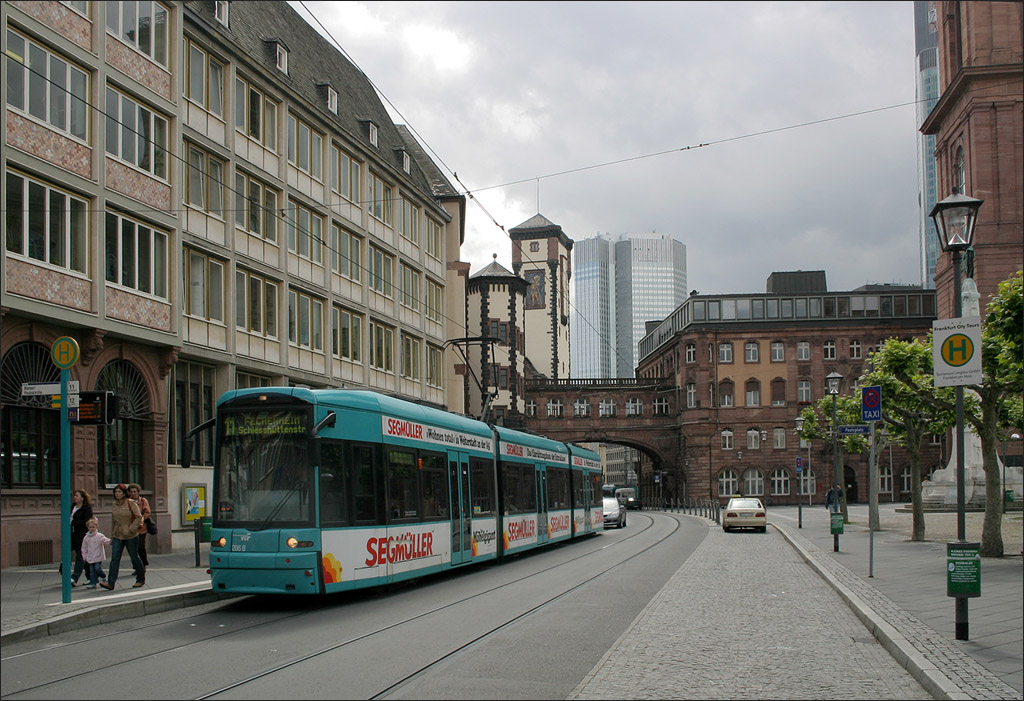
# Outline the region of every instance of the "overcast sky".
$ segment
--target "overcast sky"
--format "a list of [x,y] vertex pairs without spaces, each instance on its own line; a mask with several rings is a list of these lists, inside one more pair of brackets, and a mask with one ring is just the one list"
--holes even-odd
[[540,211],[575,241],[597,234],[669,233],[687,245],[688,287],[704,294],[762,292],[771,271],[825,270],[830,290],[848,290],[866,283],[920,284],[913,11],[913,2],[567,2],[303,2],[291,4],[321,33],[309,10],[378,88],[398,123],[408,124],[456,187],[472,190],[462,257],[476,272],[497,254],[499,262],[511,269],[511,244],[506,232]]

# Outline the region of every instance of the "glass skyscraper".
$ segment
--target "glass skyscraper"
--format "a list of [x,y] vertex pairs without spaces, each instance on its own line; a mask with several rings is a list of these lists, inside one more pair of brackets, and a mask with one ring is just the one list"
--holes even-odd
[[[917,126],[921,126],[938,100],[940,95],[937,47],[938,42],[936,9],[934,0],[914,0],[915,25]],[[940,251],[934,225],[929,215],[937,199],[937,165],[934,157],[935,135],[917,133],[919,194],[920,270],[922,286],[929,289],[935,289],[934,275]]]

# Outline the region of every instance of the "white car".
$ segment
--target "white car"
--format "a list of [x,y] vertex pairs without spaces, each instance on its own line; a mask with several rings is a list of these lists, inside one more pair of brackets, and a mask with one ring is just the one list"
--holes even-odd
[[614,525],[619,528],[623,528],[626,524],[626,507],[617,497],[603,497],[604,528]]
[[752,528],[761,532],[766,532],[766,510],[759,499],[750,497],[735,497],[730,499],[722,514],[722,529],[727,532],[733,528]]

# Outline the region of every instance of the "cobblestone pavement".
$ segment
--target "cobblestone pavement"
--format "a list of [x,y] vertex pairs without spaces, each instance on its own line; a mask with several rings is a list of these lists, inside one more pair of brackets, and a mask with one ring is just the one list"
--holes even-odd
[[712,522],[706,539],[639,616],[603,659],[567,698],[592,699],[848,699],[927,699],[933,697],[881,646],[833,589],[774,528],[765,533],[725,533]]

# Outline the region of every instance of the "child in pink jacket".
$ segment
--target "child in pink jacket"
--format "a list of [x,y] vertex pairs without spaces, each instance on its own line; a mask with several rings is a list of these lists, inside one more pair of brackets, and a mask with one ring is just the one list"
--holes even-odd
[[96,589],[98,579],[106,579],[102,566],[105,554],[104,546],[111,543],[111,539],[98,531],[98,519],[92,518],[87,523],[87,532],[83,539],[81,551],[82,557],[86,564],[89,581],[87,589]]

